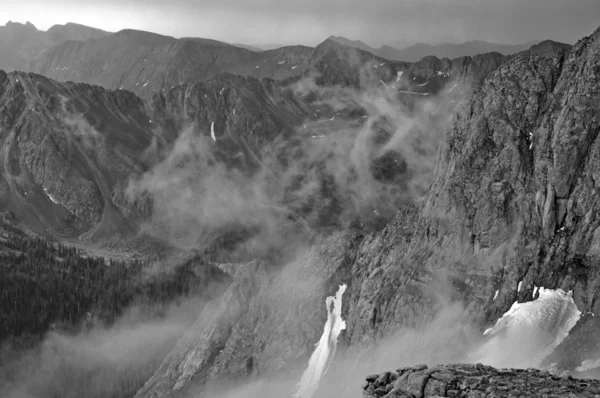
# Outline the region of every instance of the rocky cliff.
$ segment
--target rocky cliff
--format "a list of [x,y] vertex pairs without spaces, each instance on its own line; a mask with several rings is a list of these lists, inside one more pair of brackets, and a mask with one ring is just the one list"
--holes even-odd
[[479,364],[477,365],[454,365],[440,366],[429,368],[425,365],[399,369],[394,372],[388,372],[367,377],[364,387],[363,398],[385,397],[390,398],[412,398],[457,397],[471,398],[480,397],[543,397],[551,398],[566,397],[591,397],[600,395],[600,380],[582,380],[554,376],[549,373],[534,369],[497,369]]
[[[352,348],[371,347],[400,328],[420,328],[453,304],[464,309],[459,322],[473,325],[476,332],[493,323],[516,301],[526,301],[534,298],[534,287],[572,290],[575,303],[582,313],[597,312],[598,254],[598,190],[595,183],[598,166],[600,120],[597,110],[600,103],[600,35],[600,30],[579,41],[569,53],[546,58],[535,55],[515,57],[492,72],[459,108],[443,140],[430,190],[423,203],[403,206],[393,221],[380,231],[373,233],[348,232],[332,236],[325,247],[318,245],[309,250],[311,261],[300,260],[279,273],[281,279],[291,268],[300,274],[294,280],[310,277],[317,272],[314,267],[330,269],[340,263],[335,279],[324,275],[320,283],[311,283],[288,304],[293,310],[315,306],[342,281],[349,283],[342,312],[347,324],[343,342]],[[271,371],[288,369],[297,362],[299,353],[308,353],[318,338],[323,319],[305,315],[303,327],[287,329],[280,317],[280,298],[263,301],[261,293],[243,301],[262,303],[249,306],[247,313],[224,330],[214,331],[220,321],[204,318],[171,355],[138,396],[179,396],[192,385],[203,390],[213,380],[229,379],[234,376],[223,363],[251,364],[246,372],[256,378],[267,376]],[[205,335],[217,337],[225,351],[204,348],[187,355],[188,348],[199,345]],[[280,325],[281,333],[273,333],[273,329],[259,329],[265,325]],[[290,341],[294,344],[293,355],[289,354]],[[235,334],[230,330],[255,332]],[[450,349],[460,345],[452,343]]]

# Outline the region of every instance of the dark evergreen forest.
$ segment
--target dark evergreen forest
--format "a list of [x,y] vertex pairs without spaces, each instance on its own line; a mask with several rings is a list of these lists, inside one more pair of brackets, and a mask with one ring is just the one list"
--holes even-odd
[[167,273],[144,275],[143,271],[149,264],[144,261],[115,261],[94,257],[86,257],[77,249],[26,235],[13,230],[4,234],[0,242],[0,341],[17,336],[41,336],[49,330],[59,328],[65,331],[74,331],[85,326],[90,319],[108,326],[127,308],[133,304],[145,305],[149,308],[158,308],[174,300],[196,294],[209,300],[219,295],[229,278],[217,268],[210,265],[200,256],[187,260]]

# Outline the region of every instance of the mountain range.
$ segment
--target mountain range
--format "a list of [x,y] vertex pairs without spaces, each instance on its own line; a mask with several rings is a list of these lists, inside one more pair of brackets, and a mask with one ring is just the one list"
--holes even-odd
[[[283,373],[295,363],[304,363],[325,322],[324,315],[306,324],[343,281],[349,284],[345,307],[347,361],[358,356],[364,364],[383,360],[380,356],[392,355],[397,367],[416,359],[436,363],[441,358],[464,359],[446,343],[462,335],[466,341],[478,340],[482,329],[504,314],[513,303],[535,299],[535,286],[571,291],[582,316],[572,336],[575,340],[597,313],[595,263],[598,225],[594,183],[599,119],[595,108],[598,102],[600,30],[582,40],[568,53],[549,58],[526,54],[509,59],[484,79],[457,112],[440,148],[432,184],[420,206],[405,202],[383,230],[367,233],[354,229],[340,231],[318,240],[291,265],[279,271],[264,263],[250,263],[238,271],[223,301],[218,303],[218,320],[210,321],[213,311],[203,314],[137,396],[184,396],[192,384],[209,395],[223,390],[229,381]],[[335,391],[343,396],[360,387],[349,379],[336,379]],[[583,348],[571,355],[568,362],[580,364],[593,353]],[[519,356],[519,342],[505,342],[502,349]],[[555,359],[560,373],[569,366],[560,359]],[[595,344],[596,338],[586,333],[587,344]],[[469,330],[471,321],[482,328]],[[393,338],[400,325],[404,332]]]
[[340,44],[339,48],[356,48],[364,52],[362,57],[377,57],[379,62],[399,61],[406,66],[429,56],[452,59],[495,52],[507,55],[525,51],[547,51],[551,54],[559,49],[569,49],[569,45],[554,42],[540,43],[529,43],[518,46],[499,45],[483,42],[470,42],[459,45],[449,45],[429,46],[420,44],[400,50],[386,46],[376,49],[361,42],[333,36],[314,48],[303,46],[291,46],[261,51],[257,48],[241,45],[237,46],[209,39],[193,38],[175,38],[142,31],[128,30],[111,33],[77,24],[55,25],[45,32],[37,30],[31,23],[22,24],[10,22],[0,29],[0,51],[7,55],[0,60],[0,69],[7,71],[18,70],[39,73],[55,79],[85,82],[114,89],[121,88],[131,90],[139,94],[167,90],[173,86],[227,72],[260,78],[269,77],[278,79],[303,75],[313,70],[323,49]]
[[[595,331],[598,306],[599,201],[596,180],[599,171],[600,29],[572,46],[551,41],[512,46],[475,42],[453,45],[372,48],[361,42],[332,36],[315,47],[291,46],[261,51],[208,39],[172,37],[128,29],[112,33],[74,24],[58,25],[43,33],[32,25],[8,23],[0,33],[0,111],[0,210],[12,222],[0,227],[0,242],[11,242],[13,232],[84,248],[107,257],[126,251],[161,265],[198,255],[215,270],[202,275],[203,284],[216,280],[225,292],[205,306],[191,327],[160,349],[169,353],[150,363],[130,364],[124,373],[137,375],[134,381],[113,381],[138,397],[220,396],[234,386],[246,388],[273,388],[277,397],[295,385],[327,323],[325,303],[344,283],[347,287],[341,311],[346,326],[321,393],[357,397],[367,373],[419,363],[469,362],[471,349],[489,340],[481,334],[517,304],[538,299],[540,287],[569,295],[577,309],[577,326],[554,338],[552,348],[537,365],[558,374],[597,376],[599,355]],[[434,386],[432,373],[443,373],[445,390],[456,387],[453,377],[464,371],[478,380],[494,370],[460,366],[428,372],[420,367],[388,374],[369,378],[364,392],[376,397],[421,385]],[[78,367],[78,355],[65,353],[70,372],[85,372],[85,392],[75,389],[42,365],[30,387],[57,397],[86,396],[107,382],[91,360]],[[520,342],[505,340],[501,349],[516,356],[551,331],[527,331]],[[17,281],[37,279],[34,267],[13,274]],[[90,303],[67,321],[77,324],[94,308]],[[112,352],[108,367],[118,369],[125,354]],[[547,309],[562,320],[563,307]],[[531,372],[524,375],[542,383],[544,378]],[[63,257],[53,253],[53,266],[58,267]],[[558,381],[557,388],[575,383]]]
[[483,41],[473,41],[457,44],[445,44],[433,45],[420,43],[407,47],[399,49],[386,45],[376,48],[370,46],[359,40],[351,40],[338,36],[331,36],[329,39],[337,42],[343,45],[358,48],[391,60],[411,62],[416,62],[427,56],[434,56],[440,58],[448,58],[450,59],[481,54],[496,52],[505,55],[510,55],[519,53],[530,50],[533,51],[540,51],[539,46],[554,46],[558,48],[570,48],[569,44],[548,41],[544,44],[534,41],[516,45],[491,43]]

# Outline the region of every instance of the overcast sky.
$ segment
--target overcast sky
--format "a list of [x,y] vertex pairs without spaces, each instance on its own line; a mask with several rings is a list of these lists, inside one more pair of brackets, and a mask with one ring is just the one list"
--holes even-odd
[[9,20],[16,22],[30,21],[40,29],[45,30],[55,24],[75,22],[112,31],[128,28],[146,30],[177,37],[190,36],[211,38],[224,41],[252,44],[298,44],[315,45],[330,35],[341,35],[351,39],[360,39],[371,45],[424,42],[434,44],[444,42],[462,42],[470,40],[483,40],[501,43],[522,43],[534,40],[550,39],[572,43],[600,27],[600,0],[0,0],[0,25]]

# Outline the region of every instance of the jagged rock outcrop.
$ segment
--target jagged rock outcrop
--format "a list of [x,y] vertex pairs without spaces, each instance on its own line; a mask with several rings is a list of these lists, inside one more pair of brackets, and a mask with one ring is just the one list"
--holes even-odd
[[496,369],[491,366],[475,365],[452,365],[438,366],[429,368],[425,365],[399,369],[394,372],[388,372],[367,377],[363,393],[363,398],[419,398],[452,397],[476,398],[483,397],[545,397],[549,398],[568,397],[591,397],[600,395],[600,380],[581,380],[568,377],[559,377],[552,375],[548,372],[535,369]]
[[[326,265],[335,247],[346,247],[352,262],[340,270],[341,278],[349,283],[343,310],[348,329],[343,334],[344,342],[352,347],[370,346],[402,327],[425,325],[444,307],[456,302],[465,308],[465,321],[483,328],[493,322],[515,302],[531,300],[535,286],[573,291],[573,299],[581,313],[598,312],[598,243],[600,194],[595,183],[600,147],[596,138],[600,130],[600,30],[578,42],[568,54],[561,52],[556,57],[544,58],[536,55],[515,57],[490,74],[460,107],[440,149],[434,180],[424,203],[419,206],[406,205],[384,229],[374,233],[357,236],[338,234],[339,242],[328,251],[320,251],[313,262]],[[260,324],[276,322],[277,299],[266,302],[261,320],[248,318],[244,330],[252,330]],[[245,351],[250,338],[228,339],[229,349],[219,361],[242,360],[232,354]],[[304,335],[297,330],[288,330],[286,340],[311,346],[319,337]],[[252,369],[270,369],[269,360],[277,355],[262,357],[253,348]],[[164,363],[180,378],[187,363],[173,356]],[[180,395],[169,381],[167,389],[151,387],[144,393]],[[304,323],[317,331],[324,320],[306,317]],[[269,341],[271,331],[254,332],[251,339]],[[162,369],[152,380],[173,380],[173,374]],[[214,368],[211,378],[228,378],[231,373]],[[315,270],[308,264],[302,274],[307,277]],[[294,361],[290,359],[278,365],[283,369]],[[197,366],[194,371],[202,374],[204,367]],[[278,355],[285,357],[282,347]]]

